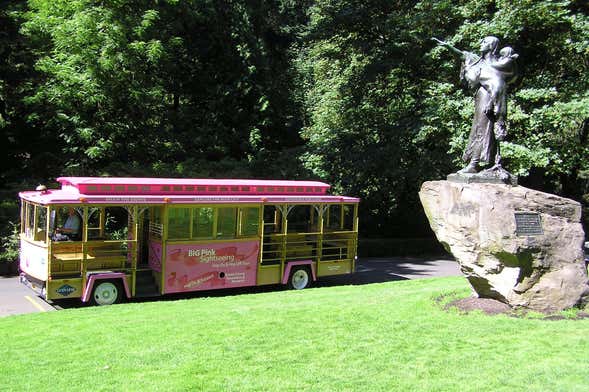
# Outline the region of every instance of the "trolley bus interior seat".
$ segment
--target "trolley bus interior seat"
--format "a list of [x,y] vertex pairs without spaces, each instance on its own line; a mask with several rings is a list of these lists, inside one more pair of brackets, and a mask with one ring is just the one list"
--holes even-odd
[[345,232],[341,233],[326,233],[324,237],[322,252],[322,258],[326,260],[348,259],[350,254],[353,253],[354,247],[354,241],[350,233]]
[[317,243],[317,237],[310,235],[308,236],[304,234],[287,234],[286,237],[287,249],[287,253],[286,255],[287,259],[298,258],[311,258],[316,255]]
[[[89,243],[85,244],[87,270],[104,269],[118,269],[125,268],[127,261],[127,254],[126,250],[121,249],[121,243],[117,242],[113,243]],[[70,242],[61,242],[54,245],[52,264],[52,273],[69,273],[81,271],[81,263],[84,258],[83,248],[81,243],[77,244]]]

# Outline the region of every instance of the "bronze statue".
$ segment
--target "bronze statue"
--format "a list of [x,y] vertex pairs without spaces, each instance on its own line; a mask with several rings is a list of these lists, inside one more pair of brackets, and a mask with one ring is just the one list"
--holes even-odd
[[475,97],[475,113],[467,147],[463,155],[463,160],[468,164],[457,173],[477,173],[480,169],[492,164],[492,167],[483,172],[507,181],[511,175],[502,168],[499,142],[505,139],[507,134],[506,123],[506,87],[515,80],[517,72],[515,60],[519,57],[511,47],[506,47],[498,51],[499,38],[488,36],[481,41],[480,56],[470,52],[460,50],[449,44],[432,37],[432,39],[460,56],[463,61],[460,74],[462,80],[466,80],[471,88],[477,89]]

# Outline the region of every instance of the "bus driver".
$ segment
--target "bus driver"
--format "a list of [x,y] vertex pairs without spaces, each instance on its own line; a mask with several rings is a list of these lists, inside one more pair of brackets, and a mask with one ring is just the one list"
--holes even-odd
[[55,241],[59,241],[80,240],[81,219],[80,218],[74,209],[70,207],[68,210],[68,217],[65,222],[64,225],[55,229],[55,232],[52,238]]

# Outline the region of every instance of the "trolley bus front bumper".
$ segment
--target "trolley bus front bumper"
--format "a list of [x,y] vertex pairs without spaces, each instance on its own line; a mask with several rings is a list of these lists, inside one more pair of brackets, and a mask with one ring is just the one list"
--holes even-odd
[[19,279],[20,283],[26,286],[38,295],[42,297],[42,298],[46,298],[46,282],[36,279],[32,277],[25,273],[21,272]]

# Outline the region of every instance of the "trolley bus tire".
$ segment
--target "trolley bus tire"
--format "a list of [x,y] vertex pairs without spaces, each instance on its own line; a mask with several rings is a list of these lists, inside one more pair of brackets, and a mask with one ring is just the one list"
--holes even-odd
[[91,298],[92,304],[100,306],[109,305],[115,304],[121,302],[123,290],[120,281],[114,280],[104,280],[96,282],[93,289]]
[[308,267],[298,266],[300,267],[294,267],[291,272],[288,281],[288,289],[301,290],[307,288],[311,285],[311,276],[310,271]]

